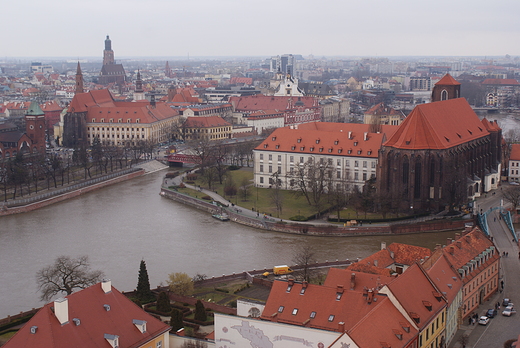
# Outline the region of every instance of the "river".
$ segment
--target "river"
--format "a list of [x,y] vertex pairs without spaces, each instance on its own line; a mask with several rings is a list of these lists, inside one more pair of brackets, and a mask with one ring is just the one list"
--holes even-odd
[[115,287],[122,291],[129,291],[136,287],[140,260],[145,259],[152,288],[164,282],[170,272],[187,272],[191,277],[199,273],[214,276],[247,270],[269,268],[277,264],[290,264],[296,247],[309,244],[313,246],[318,261],[362,258],[378,250],[381,242],[403,242],[433,248],[436,243],[445,243],[447,237],[453,237],[453,233],[433,233],[422,235],[379,237],[320,237],[295,235],[264,231],[246,227],[230,222],[221,222],[214,219],[208,214],[159,196],[161,181],[166,171],[160,171],[28,213],[0,218],[0,318],[42,305],[35,280],[35,273],[44,266],[51,264],[57,256],[66,255],[74,257],[88,255],[94,269],[102,269]]

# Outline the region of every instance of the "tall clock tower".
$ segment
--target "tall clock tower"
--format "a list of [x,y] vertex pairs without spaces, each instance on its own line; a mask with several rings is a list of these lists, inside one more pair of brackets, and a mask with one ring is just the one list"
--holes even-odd
[[46,148],[45,139],[45,117],[44,113],[36,101],[32,101],[29,107],[25,116],[26,126],[26,135],[30,138],[32,143],[31,148],[33,153],[35,148],[39,153],[45,153]]

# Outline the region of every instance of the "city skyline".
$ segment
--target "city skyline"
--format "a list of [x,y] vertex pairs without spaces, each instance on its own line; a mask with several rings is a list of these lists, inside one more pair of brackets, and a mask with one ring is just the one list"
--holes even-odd
[[520,9],[520,2],[504,0],[492,6],[482,0],[438,1],[433,5],[410,0],[392,2],[373,0],[357,3],[326,0],[318,3],[310,0],[288,0],[281,2],[270,0],[258,3],[229,0],[214,1],[200,0],[188,2],[156,0],[143,6],[141,2],[116,0],[104,1],[95,0],[88,3],[53,0],[43,3],[32,0],[9,3],[6,13],[19,14],[6,16],[0,25],[0,40],[3,44],[2,58],[19,57],[77,57],[78,59],[101,56],[106,35],[110,35],[116,59],[127,57],[200,57],[246,56],[263,57],[287,53],[313,55],[318,58],[324,56],[485,56],[520,55],[520,49],[513,44],[520,35],[515,16]]

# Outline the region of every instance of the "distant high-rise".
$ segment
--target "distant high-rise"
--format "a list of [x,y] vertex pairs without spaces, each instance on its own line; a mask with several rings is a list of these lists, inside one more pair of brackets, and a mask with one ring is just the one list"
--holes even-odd
[[272,57],[270,60],[270,71],[275,73],[280,72],[285,75],[289,74],[294,76],[295,64],[295,57],[291,54],[283,54],[285,55]]
[[165,76],[169,78],[172,78],[172,71],[169,65],[169,63],[170,62],[166,61],[165,72]]

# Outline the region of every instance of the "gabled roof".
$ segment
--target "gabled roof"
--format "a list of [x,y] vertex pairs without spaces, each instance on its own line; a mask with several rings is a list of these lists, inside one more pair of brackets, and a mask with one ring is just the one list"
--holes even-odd
[[88,108],[94,106],[100,106],[111,107],[115,106],[114,101],[112,95],[108,89],[101,89],[99,90],[92,90],[88,92],[84,93],[75,94],[68,108],[67,112],[84,112],[88,111]]
[[52,100],[53,101],[47,101],[40,105],[41,109],[45,112],[60,111],[60,113],[63,109],[56,101]]
[[414,263],[425,259],[431,256],[432,253],[430,249],[422,247],[411,245],[399,243],[393,243],[388,246],[388,250],[392,252],[393,254],[394,263],[406,265],[410,266]]
[[387,298],[378,306],[371,311],[355,325],[352,329],[348,331],[348,335],[352,338],[359,347],[407,347],[410,342],[414,340],[419,331],[413,327],[407,320]]
[[391,107],[387,106],[385,103],[381,102],[381,103],[375,105],[368,110],[363,114],[368,115],[376,115],[387,116],[398,115],[402,115],[402,112],[400,112]]
[[450,264],[444,255],[442,249],[438,249],[434,254],[439,256],[434,262],[428,265],[428,261],[422,266],[428,267],[427,272],[430,277],[445,297],[450,305],[453,302],[463,285],[459,274]]
[[[376,289],[380,288],[394,279],[389,273],[385,275],[376,273],[376,274],[360,271],[354,271],[350,267],[346,269],[330,268],[325,281],[324,282],[323,286],[335,287],[339,285],[343,285],[345,289],[362,291],[365,288]],[[359,264],[359,261],[350,265],[354,267]]]
[[460,83],[456,80],[448,73],[442,77],[435,85],[461,85],[461,83]]
[[510,158],[508,159],[518,161],[520,160],[520,144],[512,144],[511,149]]
[[145,101],[133,102],[116,102],[114,106],[93,106],[88,108],[87,117],[86,116],[87,123],[98,122],[102,119],[104,119],[104,123],[109,123],[111,118],[113,123],[137,123],[148,124],[167,119],[178,115],[179,114],[178,110],[175,110],[163,103],[156,103],[155,107],[152,107],[146,99]]
[[[20,329],[16,335],[12,337],[4,347],[60,348],[79,347],[111,347],[103,335],[107,334],[119,336],[119,347],[138,347],[168,331],[170,327],[147,313],[123,295],[112,286],[110,292],[106,293],[102,290],[101,282],[90,287],[67,296],[69,322],[61,325],[53,311],[54,302],[48,304],[38,311],[35,316]],[[142,333],[134,324],[133,320],[146,321],[146,331]],[[37,326],[36,333],[31,333],[30,328]],[[79,318],[79,325],[72,319]]]
[[486,79],[481,83],[484,85],[493,85],[512,86],[516,86],[520,85],[520,83],[515,79]]
[[206,117],[187,117],[187,118],[183,126],[189,128],[194,127],[205,128],[222,127],[227,126],[231,126],[231,124],[223,119],[222,117],[218,116],[210,116]]
[[[261,317],[265,320],[321,329],[332,331],[341,331],[350,329],[374,308],[378,306],[387,298],[375,291],[370,294],[370,301],[368,301],[369,295],[367,291],[353,291],[331,287],[320,285],[296,283],[291,284],[292,281],[275,281],[272,288]],[[344,328],[338,324],[344,323]],[[305,291],[301,294],[304,287]]]
[[463,97],[416,106],[393,135],[384,145],[395,148],[415,150],[420,149],[447,149],[460,144],[486,136],[490,133],[486,129],[486,128]]
[[[299,129],[291,129],[290,127],[278,128],[254,150],[260,150],[312,154],[377,158],[378,152],[385,137],[385,133],[369,133],[369,124],[336,123],[314,122],[297,126]],[[398,126],[392,126],[394,130]]]
[[[494,246],[490,239],[484,235],[484,234],[477,226],[472,231],[464,235],[443,248],[446,258],[454,268],[458,270],[484,251],[493,246]],[[495,250],[495,256],[497,253]]]
[[229,97],[229,101],[234,104],[235,110],[240,111],[248,112],[260,110],[266,110],[270,109],[285,110],[289,109],[289,102],[291,99],[294,109],[294,104],[298,101],[303,102],[305,108],[311,108],[316,107],[316,99],[313,97],[296,97],[274,96],[267,96],[258,94],[253,96],[233,97]]
[[446,304],[446,300],[430,280],[424,271],[418,264],[414,264],[391,282],[387,286],[397,300],[419,328],[424,329],[428,324],[443,308]]

